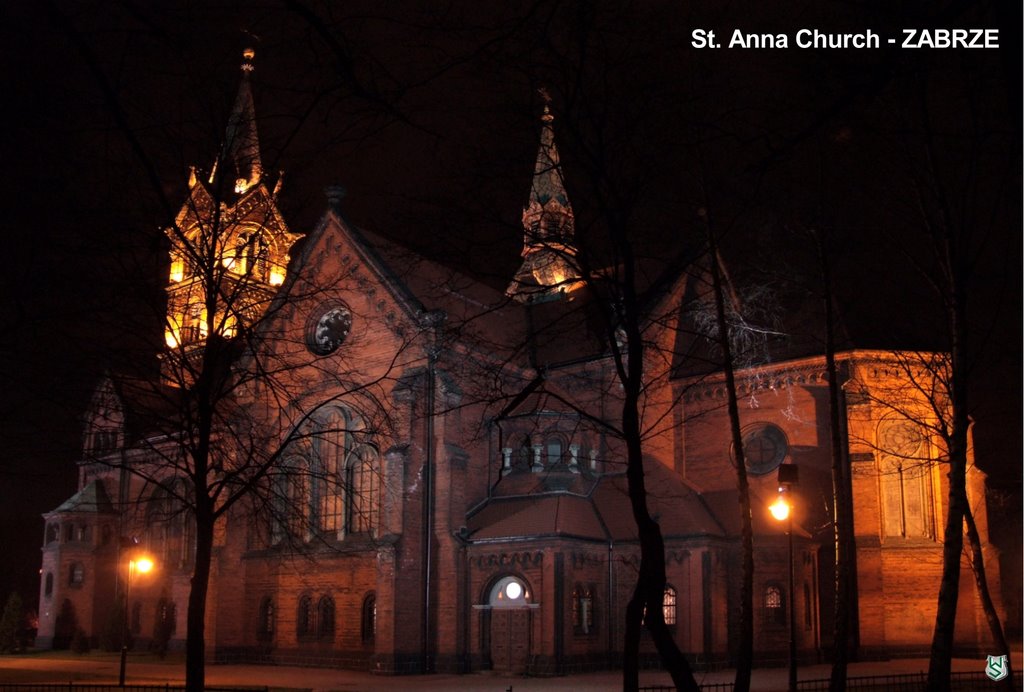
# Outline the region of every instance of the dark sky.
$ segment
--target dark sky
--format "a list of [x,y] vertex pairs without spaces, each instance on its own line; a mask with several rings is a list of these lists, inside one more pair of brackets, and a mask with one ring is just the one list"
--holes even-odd
[[[3,236],[9,241],[0,302],[0,539],[8,558],[0,562],[0,597],[17,587],[29,602],[37,599],[41,514],[75,491],[81,411],[103,370],[153,367],[152,344],[159,343],[165,254],[160,231],[182,200],[189,164],[208,167],[217,151],[237,84],[240,49],[253,44],[257,52],[254,85],[265,169],[286,171],[282,204],[293,231],[306,232],[324,209],[323,186],[341,182],[349,191],[343,208],[352,221],[504,285],[519,261],[519,220],[536,150],[541,85],[552,93],[559,143],[580,228],[599,227],[599,202],[610,189],[637,231],[638,246],[656,253],[700,231],[697,208],[714,211],[737,271],[779,277],[806,265],[808,248],[800,229],[826,229],[835,258],[845,318],[859,346],[889,346],[936,334],[942,318],[915,262],[930,270],[921,212],[946,199],[949,220],[971,241],[972,334],[980,354],[972,382],[979,461],[1000,488],[1016,492],[1007,514],[1019,524],[1021,461],[1021,63],[1019,3],[903,2],[861,6],[844,2],[633,2],[394,3],[258,2],[33,2],[6,3],[0,34],[5,89],[2,146]],[[996,28],[1001,48],[982,50],[901,48],[902,28]],[[692,48],[693,29],[712,29],[725,44],[733,30],[787,35],[791,46],[772,50]],[[800,28],[880,34],[882,47],[864,50],[813,50],[794,46]]]

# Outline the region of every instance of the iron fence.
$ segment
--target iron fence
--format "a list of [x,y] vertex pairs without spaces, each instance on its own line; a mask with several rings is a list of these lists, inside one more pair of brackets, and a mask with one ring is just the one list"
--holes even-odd
[[[0,692],[176,692],[185,690],[185,686],[168,684],[156,685],[131,685],[119,686],[115,684],[93,684],[70,681],[66,683],[18,683],[12,684],[0,683]],[[205,692],[269,692],[269,687],[249,686],[234,686],[230,687],[204,687]]]
[[[865,691],[908,692],[922,692],[926,691],[927,674],[923,673],[903,674],[851,677],[847,679],[846,689],[851,692]],[[991,692],[1002,689],[1001,684],[991,680],[982,672],[953,672],[950,678],[952,692]],[[798,692],[827,692],[829,688],[829,679],[798,681],[797,688]],[[702,692],[733,692],[733,682],[703,684],[699,685]],[[674,692],[675,687],[666,685],[640,686],[641,692]],[[1023,692],[1020,678],[1014,675],[1013,688],[1016,692]]]

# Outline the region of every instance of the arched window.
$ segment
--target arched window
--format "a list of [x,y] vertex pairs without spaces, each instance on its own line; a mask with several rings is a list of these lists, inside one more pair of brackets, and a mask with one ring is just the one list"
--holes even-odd
[[582,635],[589,634],[595,631],[594,624],[594,601],[592,593],[592,589],[588,586],[577,585],[573,591],[572,604],[573,610],[572,614],[574,633]]
[[316,504],[316,520],[313,525],[327,537],[343,538],[345,531],[346,499],[344,472],[353,447],[350,418],[344,410],[335,408],[328,411],[317,422],[313,435],[313,463],[311,502]]
[[46,534],[46,544],[57,542],[59,541],[60,533],[60,528],[58,524],[55,523],[47,525]]
[[497,581],[491,589],[488,601],[491,608],[520,607],[529,605],[531,596],[528,586],[519,578],[512,576],[506,576]]
[[258,611],[257,634],[257,639],[264,642],[272,640],[274,636],[276,612],[273,601],[270,597],[264,597],[260,603]]
[[316,421],[312,435],[312,458],[310,467],[307,503],[311,525],[317,533],[325,537],[340,540],[349,534],[371,533],[377,526],[380,501],[380,487],[378,454],[376,448],[360,439],[364,437],[362,421],[344,409],[334,408],[323,413]]
[[44,596],[48,598],[52,596],[54,581],[52,573],[48,572],[45,576],[44,585]]
[[765,587],[763,595],[763,604],[766,624],[777,625],[785,624],[785,614],[783,590],[778,585],[770,584]]
[[329,639],[333,638],[335,627],[335,607],[333,599],[329,596],[322,596],[317,605],[317,635],[318,639]]
[[313,600],[309,595],[305,595],[299,598],[296,620],[296,634],[299,639],[307,638],[313,635],[315,631],[315,614],[313,608]]
[[557,436],[550,436],[545,441],[545,445],[546,463],[549,468],[561,462],[563,457],[565,447],[562,439]]
[[305,469],[306,461],[299,457],[290,457],[274,471],[271,481],[272,502],[270,539],[272,544],[281,543],[288,536],[298,536],[304,521]]
[[361,624],[361,631],[362,641],[368,644],[373,642],[375,637],[376,623],[376,598],[374,593],[370,593],[364,599],[362,607]]
[[670,585],[666,585],[664,592],[662,609],[665,624],[669,626],[674,626],[677,622],[677,592],[675,588]]
[[72,586],[81,586],[85,580],[85,573],[84,566],[80,563],[75,562],[71,565],[69,573],[69,584]]
[[350,533],[370,533],[376,528],[379,505],[379,480],[376,449],[368,445],[362,445],[349,456],[345,477],[345,486],[348,496],[347,506],[349,510],[347,518],[347,528]]
[[517,469],[528,470],[531,468],[533,461],[533,450],[530,435],[524,435],[519,446],[516,451],[513,464]]

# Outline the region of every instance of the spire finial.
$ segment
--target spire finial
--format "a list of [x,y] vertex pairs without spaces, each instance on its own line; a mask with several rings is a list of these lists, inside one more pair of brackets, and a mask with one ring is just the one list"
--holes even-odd
[[241,70],[245,73],[249,73],[254,70],[254,66],[253,62],[255,54],[255,50],[250,47],[244,49],[242,54],[243,60],[241,67]]

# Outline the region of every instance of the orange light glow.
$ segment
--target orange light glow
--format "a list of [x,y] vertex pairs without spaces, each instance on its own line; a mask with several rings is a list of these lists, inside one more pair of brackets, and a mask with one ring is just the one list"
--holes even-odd
[[781,494],[780,494],[774,503],[769,508],[772,515],[776,520],[782,521],[786,520],[789,516],[791,509],[790,505]]
[[154,568],[155,564],[151,558],[147,557],[142,557],[132,562],[134,568],[138,573],[143,574],[150,572]]
[[178,258],[172,260],[170,271],[170,281],[174,283],[181,282],[184,277],[184,263],[182,259]]

